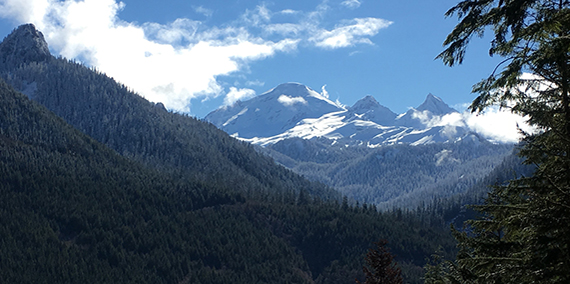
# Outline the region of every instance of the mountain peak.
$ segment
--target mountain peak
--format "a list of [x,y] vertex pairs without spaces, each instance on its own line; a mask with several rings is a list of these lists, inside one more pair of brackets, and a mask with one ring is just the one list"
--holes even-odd
[[279,85],[262,95],[273,93],[279,95],[277,96],[285,95],[289,96],[292,95],[300,97],[305,97],[310,96],[318,98],[325,100],[329,100],[326,94],[322,94],[312,89],[305,85],[299,83],[293,82],[289,82],[285,83]]
[[304,119],[316,119],[327,113],[342,111],[345,109],[327,98],[325,89],[322,94],[302,84],[296,83],[284,83],[258,96],[231,106],[219,109],[208,114],[205,119],[229,133],[238,135],[242,138],[267,137],[279,134],[291,128]]
[[306,91],[304,90],[309,89],[308,87],[302,84],[294,82],[286,82],[288,83],[284,83],[280,84],[268,92],[275,91],[287,92],[296,91]]
[[450,107],[440,98],[430,93],[431,94],[428,94],[425,100],[417,109],[419,111],[425,111],[425,110],[429,111],[433,114],[437,115],[441,115],[450,113],[457,112],[456,110]]
[[33,24],[26,24],[18,27],[0,43],[0,67],[16,66],[22,63],[27,63],[37,61],[43,61],[50,57],[51,55],[49,51],[48,45],[44,38],[43,34],[37,30]]
[[351,108],[351,110],[368,109],[376,108],[380,105],[374,97],[370,95],[368,95],[363,98],[357,101]]
[[358,101],[351,107],[349,109],[355,116],[355,118],[369,120],[379,124],[384,125],[391,124],[397,115],[387,108],[378,103],[374,97],[368,95]]

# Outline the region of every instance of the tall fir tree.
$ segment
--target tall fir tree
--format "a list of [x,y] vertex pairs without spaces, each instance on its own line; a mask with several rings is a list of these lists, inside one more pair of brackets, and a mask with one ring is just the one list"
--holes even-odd
[[[403,279],[401,275],[401,270],[394,261],[394,257],[386,246],[388,242],[385,240],[381,240],[375,243],[378,248],[369,250],[365,259],[367,264],[368,265],[363,267],[363,271],[366,277],[364,284],[403,284]],[[356,283],[361,284],[357,280]]]
[[[473,91],[479,95],[470,107],[473,112],[483,111],[490,106],[497,105],[528,118],[528,123],[536,129],[533,133],[523,133],[520,153],[525,159],[525,163],[537,166],[533,176],[519,178],[503,186],[494,187],[484,204],[476,207],[482,214],[481,218],[469,221],[470,230],[454,232],[460,248],[456,261],[430,267],[425,283],[570,283],[570,168],[570,1],[522,0],[464,0],[446,12],[446,16],[458,15],[459,22],[444,42],[446,49],[437,57],[450,66],[461,64],[470,41],[475,36],[482,37],[485,32],[492,31],[494,35],[489,51],[490,56],[499,55],[505,59],[488,78],[475,85]],[[433,276],[433,271],[440,271],[441,275]]]

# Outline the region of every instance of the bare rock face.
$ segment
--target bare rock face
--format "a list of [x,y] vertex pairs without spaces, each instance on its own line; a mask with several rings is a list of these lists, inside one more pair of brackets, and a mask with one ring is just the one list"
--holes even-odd
[[42,33],[37,30],[33,24],[26,24],[18,27],[0,43],[0,68],[5,68],[16,67],[22,64],[47,60],[51,55],[47,44]]

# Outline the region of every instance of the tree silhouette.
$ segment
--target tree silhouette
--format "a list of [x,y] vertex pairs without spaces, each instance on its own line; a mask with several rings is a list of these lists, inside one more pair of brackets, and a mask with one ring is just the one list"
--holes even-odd
[[570,220],[570,8],[570,1],[529,0],[491,1],[479,1],[465,0],[450,9],[446,16],[459,16],[460,22],[448,36],[444,43],[448,47],[438,56],[446,64],[451,66],[461,64],[471,38],[482,37],[485,31],[492,31],[494,35],[489,51],[489,55],[499,55],[505,59],[490,76],[474,86],[473,92],[479,94],[470,107],[473,112],[483,111],[491,106],[499,106],[527,118],[527,122],[537,130],[533,133],[524,133],[520,153],[527,165],[534,165],[536,169],[532,176],[519,178],[506,184],[494,187],[483,205],[474,207],[482,213],[480,219],[468,221],[469,231],[452,231],[458,242],[459,251],[456,262],[459,274],[447,276],[463,283],[570,283],[570,228],[566,225]]
[[[365,259],[368,266],[364,266],[363,270],[366,276],[365,284],[399,284],[404,283],[401,274],[401,270],[393,260],[394,257],[386,246],[388,242],[385,240],[381,240],[375,243],[377,247],[376,249],[369,249],[369,250]],[[356,283],[360,283],[357,279]]]

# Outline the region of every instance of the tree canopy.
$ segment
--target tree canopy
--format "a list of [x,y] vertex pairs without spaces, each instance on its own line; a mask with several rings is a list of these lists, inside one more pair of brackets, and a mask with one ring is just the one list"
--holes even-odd
[[[366,276],[366,280],[365,284],[402,284],[403,280],[401,274],[401,270],[394,261],[394,257],[386,246],[388,242],[385,240],[381,240],[375,243],[377,247],[376,249],[370,249],[366,257],[366,261],[369,267],[365,266],[364,265],[363,270]],[[356,283],[361,284],[357,280]]]
[[[455,263],[450,262],[430,267],[426,283],[568,283],[570,279],[570,229],[567,225],[570,220],[570,109],[570,1],[520,0],[468,0],[460,2],[446,13],[447,17],[457,15],[460,21],[444,42],[446,48],[438,57],[446,64],[452,66],[462,63],[469,43],[473,36],[482,37],[486,31],[494,34],[489,51],[490,56],[499,55],[505,59],[492,73],[489,77],[474,85],[473,92],[479,94],[470,107],[473,112],[483,111],[490,106],[498,105],[528,118],[528,123],[537,130],[532,133],[524,133],[520,151],[527,164],[536,165],[536,170],[532,176],[519,178],[504,185],[494,187],[484,204],[476,207],[482,214],[482,218],[468,222],[469,230],[453,230],[460,249]],[[437,277],[433,275],[434,270],[442,272]]]

